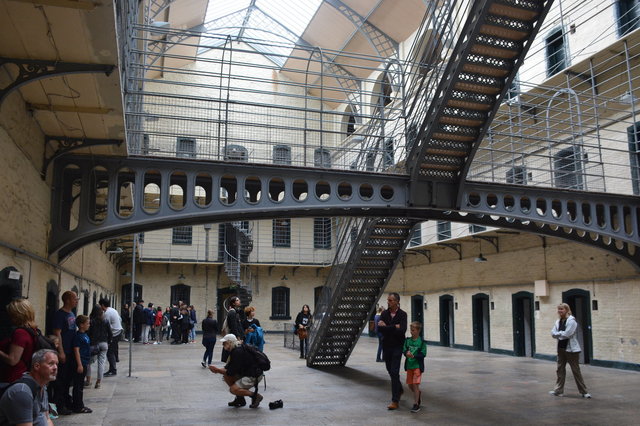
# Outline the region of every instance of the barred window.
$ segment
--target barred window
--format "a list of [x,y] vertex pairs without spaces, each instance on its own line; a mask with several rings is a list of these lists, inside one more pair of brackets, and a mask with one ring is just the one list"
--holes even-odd
[[291,165],[291,147],[284,145],[278,145],[273,147],[273,163],[276,164]]
[[615,7],[616,15],[618,26],[618,35],[621,37],[631,32],[639,27],[640,11],[640,6],[636,0],[617,0]]
[[272,244],[273,247],[287,247],[287,248],[291,246],[291,219],[287,218],[283,219],[273,219]]
[[314,166],[318,167],[331,168],[331,161],[330,150],[323,148],[316,148],[314,151]]
[[332,227],[331,218],[314,218],[314,248],[319,249],[331,249],[332,231]]
[[451,237],[451,223],[447,221],[438,221],[437,224],[437,238],[440,242],[440,240],[450,239]]
[[545,40],[546,45],[547,67],[547,77],[550,77],[568,66],[566,55],[566,50],[563,30],[560,28],[552,32]]
[[177,157],[188,158],[196,158],[196,140],[192,138],[187,138],[179,137],[178,139],[177,137],[176,154]]
[[192,245],[192,226],[180,226],[172,229],[172,244],[177,245]]
[[409,245],[412,246],[416,246],[422,244],[422,231],[421,224],[418,224],[413,228],[412,233],[410,239]]
[[527,184],[527,177],[526,168],[522,166],[514,166],[506,172],[506,183],[513,184]]
[[555,186],[559,188],[583,189],[581,155],[581,150],[577,147],[570,147],[557,152],[554,157],[554,174]]
[[248,161],[248,153],[246,148],[240,145],[231,145],[226,146],[225,153],[224,161],[235,161],[244,162]]
[[469,233],[476,233],[481,232],[486,230],[486,227],[481,225],[471,224],[469,226]]
[[290,319],[290,289],[286,287],[281,286],[272,288],[272,311],[270,319]]
[[178,284],[171,286],[171,297],[169,303],[173,303],[179,301],[181,301],[188,305],[192,304],[191,303],[190,298],[190,293],[191,287],[187,285],[183,284]]

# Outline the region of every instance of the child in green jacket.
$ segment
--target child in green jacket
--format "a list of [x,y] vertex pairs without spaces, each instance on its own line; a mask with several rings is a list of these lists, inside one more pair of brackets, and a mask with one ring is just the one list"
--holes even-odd
[[415,413],[420,411],[421,399],[421,393],[419,388],[421,381],[421,377],[424,370],[424,360],[427,351],[426,344],[420,336],[420,331],[422,327],[421,323],[416,321],[410,324],[411,337],[405,339],[403,347],[403,353],[406,357],[404,369],[407,371],[407,378],[406,382],[414,395],[414,404],[411,411]]

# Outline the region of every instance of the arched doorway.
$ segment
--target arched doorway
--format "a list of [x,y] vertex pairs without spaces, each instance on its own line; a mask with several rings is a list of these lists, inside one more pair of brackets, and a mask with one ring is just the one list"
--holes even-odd
[[47,284],[46,311],[45,326],[46,334],[52,334],[53,328],[53,320],[55,313],[59,307],[59,291],[58,284],[54,280],[50,280]]
[[578,326],[577,337],[582,350],[580,353],[580,363],[590,363],[592,356],[591,320],[590,299],[590,295],[589,291],[578,289],[572,289],[562,293],[562,300],[570,306],[573,315],[576,319]]
[[82,292],[83,296],[83,314],[85,315],[89,315],[89,302],[90,294],[88,290],[85,290]]
[[[80,295],[77,286],[73,286],[71,290],[79,296]],[[78,314],[78,309],[76,304],[76,307],[73,308],[72,311],[76,317]]]
[[442,295],[439,299],[440,321],[440,344],[443,346],[452,347],[454,344],[454,316],[453,295]]
[[9,266],[0,271],[0,340],[10,336],[12,328],[12,325],[6,310],[6,306],[12,299],[22,296],[22,276],[15,267]]
[[479,293],[472,296],[473,337],[473,346],[474,350],[488,352],[490,347],[490,339],[489,332],[490,328],[489,315],[489,296],[483,293]]
[[[132,308],[131,295],[131,283],[122,286],[121,292],[122,306],[123,309],[125,304],[128,304],[130,309]],[[134,301],[142,299],[143,290],[143,286],[139,284],[134,284]]]
[[532,357],[535,352],[534,304],[534,293],[523,291],[512,295],[513,338],[514,344],[514,356],[521,356]]
[[415,295],[411,297],[411,311],[412,313],[411,318],[411,322],[415,321],[420,322],[423,326],[421,329],[420,334],[421,338],[424,338],[424,312],[423,308],[424,304],[424,295]]

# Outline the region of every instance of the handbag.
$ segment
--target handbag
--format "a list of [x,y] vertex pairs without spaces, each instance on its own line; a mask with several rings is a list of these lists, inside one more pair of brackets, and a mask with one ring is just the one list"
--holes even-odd
[[297,330],[297,334],[300,340],[303,340],[307,338],[308,334],[308,332],[306,328],[301,328]]

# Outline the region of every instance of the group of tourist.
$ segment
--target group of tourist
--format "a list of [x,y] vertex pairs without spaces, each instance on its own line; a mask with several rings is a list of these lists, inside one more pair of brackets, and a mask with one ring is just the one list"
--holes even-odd
[[154,306],[154,303],[148,303],[145,307],[144,300],[137,300],[132,312],[126,303],[122,311],[123,324],[128,325],[131,320],[133,327],[133,342],[145,344],[161,344],[164,340],[168,341],[172,339],[172,344],[195,343],[197,318],[195,306],[186,304],[181,301],[177,301],[164,309],[160,306]]
[[[110,301],[104,297],[92,310],[90,316],[82,315],[76,316],[74,312],[78,302],[77,293],[67,290],[62,296],[63,305],[53,316],[52,334],[47,338],[43,336],[35,321],[35,312],[30,302],[23,298],[14,299],[7,306],[7,312],[15,328],[10,338],[0,346],[0,382],[10,383],[21,382],[22,386],[13,386],[2,396],[0,422],[3,416],[11,424],[13,418],[23,418],[31,409],[41,421],[48,421],[50,401],[58,414],[63,415],[74,413],[92,413],[91,409],[83,404],[83,388],[92,385],[91,364],[97,363],[95,388],[99,389],[104,376],[117,375],[118,344],[123,332],[120,317],[116,310],[110,307]],[[33,389],[33,396],[26,399],[19,389]],[[13,405],[6,403],[5,399],[13,401]],[[108,371],[104,372],[107,361],[109,365]],[[26,409],[21,403],[27,404],[30,408]]]

